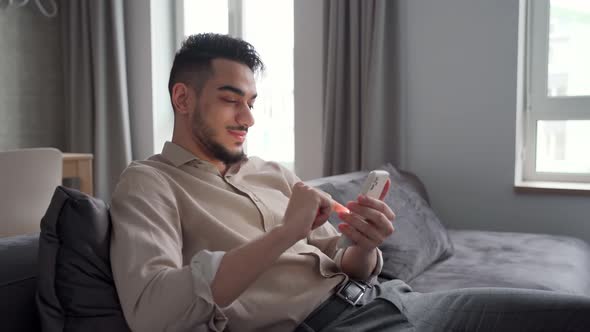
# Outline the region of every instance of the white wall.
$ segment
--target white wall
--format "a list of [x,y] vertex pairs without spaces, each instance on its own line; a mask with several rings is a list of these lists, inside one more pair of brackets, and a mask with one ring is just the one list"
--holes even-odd
[[400,46],[405,60],[407,100],[408,168],[414,171],[425,181],[437,213],[448,226],[459,228],[523,231],[575,235],[590,241],[590,197],[549,194],[519,194],[513,192],[515,138],[518,17],[518,0],[477,1],[469,0],[422,0],[400,2],[398,16],[405,19],[400,32],[405,36]]
[[[532,232],[573,235],[590,241],[590,196],[519,193],[513,192],[515,142],[518,0],[407,0],[396,2],[397,18],[391,32],[398,36],[398,59],[401,85],[396,92],[403,101],[407,142],[403,162],[405,168],[417,173],[427,186],[435,211],[448,227],[459,228]],[[322,3],[311,1],[296,1],[296,42],[308,41],[307,47],[311,48],[320,31],[322,15],[317,15]],[[300,109],[299,99],[312,106],[321,107],[317,90],[299,86],[296,77],[296,112],[312,112]],[[320,140],[321,134],[296,129],[297,136],[307,136],[305,140],[313,150],[319,142],[312,144],[311,134]],[[321,169],[320,161],[311,158],[301,158],[309,170]],[[304,68],[296,50],[296,75]],[[316,54],[308,61],[313,66],[318,65]],[[314,73],[305,73],[309,79],[306,84],[312,83]],[[322,67],[314,67],[316,79]],[[298,14],[305,18],[297,23]],[[306,153],[304,145],[298,152]],[[308,49],[300,52],[314,52]]]

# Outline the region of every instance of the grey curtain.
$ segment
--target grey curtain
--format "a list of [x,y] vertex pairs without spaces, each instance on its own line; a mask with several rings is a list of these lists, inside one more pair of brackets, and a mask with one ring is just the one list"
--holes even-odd
[[324,112],[323,116],[324,132],[323,148],[324,158],[324,176],[359,170],[376,168],[387,161],[399,166],[402,153],[401,112],[397,98],[396,76],[397,78],[395,39],[395,1],[377,0],[325,0],[325,16],[324,37],[325,43]]
[[108,201],[121,172],[132,159],[128,97],[123,0],[79,0],[73,1],[65,0],[60,3],[62,22],[62,40],[65,82],[67,133],[67,148],[69,152],[94,153],[94,195]]

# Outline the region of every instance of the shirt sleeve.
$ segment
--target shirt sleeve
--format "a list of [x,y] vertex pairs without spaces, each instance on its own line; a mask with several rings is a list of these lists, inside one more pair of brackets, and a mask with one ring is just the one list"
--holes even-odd
[[193,284],[195,296],[199,297],[207,303],[209,308],[213,308],[213,315],[209,318],[207,326],[211,331],[223,331],[228,320],[218,305],[214,302],[211,289],[211,285],[218,269],[225,252],[211,252],[207,250],[202,250],[193,256],[191,263],[191,271],[193,279]]
[[213,301],[210,286],[224,253],[203,251],[196,254],[189,265],[183,266],[182,245],[182,233],[173,191],[168,184],[158,173],[147,166],[137,165],[130,167],[123,173],[112,198],[111,214],[112,224],[111,251],[111,261],[114,280],[125,317],[131,329],[139,331],[164,331],[204,330],[223,331],[228,319]]
[[337,247],[337,242],[341,235],[332,225],[328,220],[325,223],[311,232],[309,234],[307,238],[308,244],[312,245],[318,248],[325,254],[334,260],[335,260],[337,253],[342,250]]

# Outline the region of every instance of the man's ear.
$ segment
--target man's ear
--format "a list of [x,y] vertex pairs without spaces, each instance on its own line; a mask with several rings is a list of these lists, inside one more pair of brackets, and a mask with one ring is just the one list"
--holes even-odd
[[191,91],[190,87],[183,83],[179,82],[173,85],[172,90],[172,103],[174,107],[176,113],[182,115],[186,115],[190,113],[193,107],[191,107],[194,102],[194,97]]

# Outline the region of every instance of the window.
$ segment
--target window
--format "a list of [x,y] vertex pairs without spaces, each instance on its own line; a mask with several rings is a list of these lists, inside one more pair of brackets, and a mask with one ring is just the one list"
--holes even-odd
[[570,184],[584,184],[590,190],[590,2],[586,0],[521,0],[521,24],[519,52],[519,100],[517,122],[517,163],[516,178],[517,182],[548,182],[548,187],[558,187],[556,183],[562,183],[565,188]]
[[294,84],[293,63],[294,32],[293,19],[293,0],[184,0],[176,2],[180,5],[177,10],[179,42],[187,36],[195,33],[211,32],[234,35],[249,42],[256,48],[265,64],[266,70],[257,77],[257,88],[258,96],[253,111],[256,124],[250,129],[245,147],[248,154],[258,156],[266,160],[277,161],[290,169],[294,168],[294,105],[293,88]]

